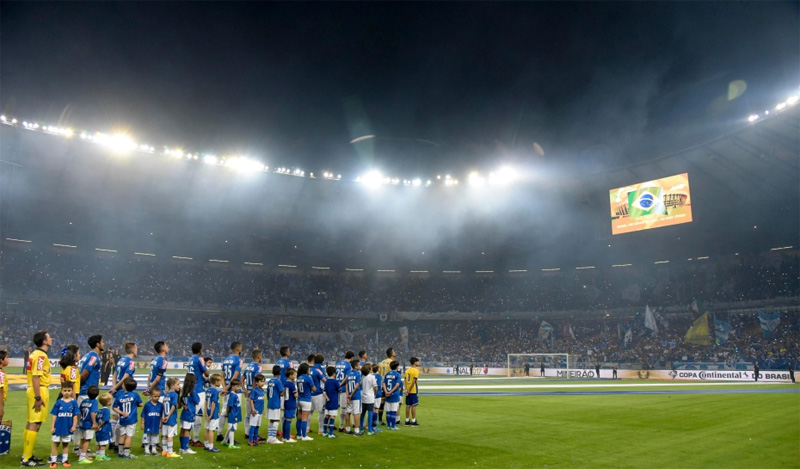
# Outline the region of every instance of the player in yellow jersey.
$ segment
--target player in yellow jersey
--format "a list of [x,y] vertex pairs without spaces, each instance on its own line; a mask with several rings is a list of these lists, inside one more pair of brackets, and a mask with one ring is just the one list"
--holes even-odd
[[0,422],[2,422],[4,415],[5,402],[7,398],[8,390],[8,385],[4,369],[9,363],[7,350],[0,350]]
[[[419,426],[416,420],[418,401],[418,385],[419,369],[418,369],[420,361],[417,357],[412,357],[410,360],[411,367],[406,371],[405,376],[406,399],[405,426]],[[409,412],[411,414],[411,418],[409,421]]]
[[[378,373],[384,378],[390,370],[390,365],[393,360],[395,360],[395,353],[394,349],[390,347],[386,350],[386,354],[387,358],[381,361],[379,365],[379,369]],[[385,399],[383,399],[379,407],[376,411],[378,415],[378,425],[383,425],[383,418],[385,403]]]
[[50,363],[47,353],[52,344],[52,339],[47,331],[41,331],[34,334],[33,342],[37,349],[30,356],[26,365],[27,389],[27,424],[23,433],[23,447],[22,466],[31,467],[44,466],[43,462],[39,459],[33,457],[33,451],[38,433],[42,424],[46,419],[49,407],[49,392],[48,388],[51,382]]

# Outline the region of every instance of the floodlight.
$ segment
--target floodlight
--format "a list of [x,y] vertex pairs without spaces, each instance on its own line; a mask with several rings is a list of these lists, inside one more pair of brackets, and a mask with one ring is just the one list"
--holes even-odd
[[266,168],[261,162],[247,158],[243,157],[234,157],[227,160],[225,165],[241,172],[249,173],[250,172],[262,171]]
[[217,164],[218,160],[216,156],[212,155],[206,155],[203,160],[206,164],[214,165]]
[[775,109],[778,111],[782,110],[788,105],[784,102],[782,102],[777,105]]
[[5,122],[6,122],[7,119],[5,115],[0,115],[0,121]]
[[796,95],[789,97],[786,102],[788,105],[792,106],[796,104],[800,98]]
[[470,185],[475,187],[479,187],[484,185],[486,181],[484,177],[481,176],[478,172],[474,171],[470,173],[468,177],[468,181]]
[[496,171],[490,174],[489,180],[490,184],[497,185],[508,185],[514,183],[518,179],[518,175],[516,171],[509,167],[505,166],[500,168]]
[[380,185],[384,179],[381,173],[377,170],[373,170],[357,178],[357,182],[361,182],[370,187],[376,187]]
[[755,115],[751,115],[748,117],[748,121],[752,123],[759,119],[759,116],[754,114]]
[[114,152],[119,153],[126,153],[131,151],[135,149],[136,145],[133,141],[128,135],[124,134],[116,134],[103,141],[99,142],[110,147]]
[[13,118],[11,122],[13,123],[11,124],[16,124],[18,122],[16,118]]

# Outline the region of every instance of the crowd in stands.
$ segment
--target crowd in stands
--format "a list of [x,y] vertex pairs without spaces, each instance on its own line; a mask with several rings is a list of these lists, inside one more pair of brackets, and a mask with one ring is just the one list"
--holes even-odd
[[130,301],[156,305],[272,312],[295,311],[320,311],[333,313],[388,312],[396,311],[433,312],[455,311],[488,313],[521,311],[538,312],[620,308],[647,304],[668,306],[688,303],[697,298],[710,302],[730,302],[800,296],[798,253],[794,251],[770,252],[672,264],[550,272],[534,272],[512,275],[348,275],[293,274],[190,261],[158,261],[137,256],[88,256],[32,249],[10,249],[6,253],[3,269],[3,294],[11,295],[77,298],[93,301]]
[[[202,341],[208,354],[218,357],[225,355],[232,340],[241,341],[246,349],[262,348],[267,360],[276,360],[278,347],[289,344],[297,357],[320,351],[332,360],[348,349],[365,349],[380,357],[380,349],[390,345],[416,352],[429,364],[471,363],[503,366],[509,352],[569,353],[585,363],[604,362],[632,363],[654,368],[688,361],[747,362],[766,357],[798,357],[800,334],[796,311],[783,313],[779,330],[770,338],[763,338],[755,312],[717,312],[732,324],[728,342],[711,346],[689,345],[683,338],[696,316],[685,308],[696,297],[708,303],[797,298],[800,294],[797,251],[789,251],[744,255],[722,261],[696,261],[675,265],[487,276],[327,275],[279,273],[228,266],[211,266],[196,262],[163,262],[119,256],[86,256],[26,248],[7,250],[3,266],[3,298],[14,298],[15,306],[6,305],[0,313],[0,346],[21,357],[36,330],[51,330],[57,349],[69,343],[83,345],[91,334],[102,333],[110,349],[118,349],[127,340],[138,342],[141,355],[152,354],[152,343],[165,339],[173,356],[188,356],[191,342]],[[681,313],[660,309],[660,332],[654,335],[644,327],[643,314],[631,317],[597,315],[572,317],[575,310],[594,311],[634,305],[641,314],[644,304],[664,308],[681,304]],[[428,316],[418,322],[394,315],[398,312],[470,312],[472,317],[446,320]],[[481,313],[530,312],[529,319],[479,320]],[[555,328],[545,341],[538,331],[544,319]],[[633,339],[626,343],[621,339],[630,324]],[[398,331],[402,327],[408,327],[407,343]],[[220,313],[202,312],[205,308],[224,311]]]
[[[295,359],[303,359],[308,353],[321,352],[332,363],[347,350],[367,350],[372,357],[380,357],[385,347],[394,346],[402,356],[421,355],[426,366],[474,363],[480,366],[505,366],[508,353],[570,353],[574,364],[590,368],[596,362],[634,367],[666,369],[687,362],[724,362],[727,368],[761,359],[768,369],[770,360],[795,359],[800,356],[800,323],[797,312],[783,312],[778,329],[768,338],[764,337],[755,312],[739,313],[715,313],[732,324],[728,342],[706,346],[688,344],[684,338],[695,317],[689,312],[659,316],[659,332],[654,334],[644,327],[643,314],[628,318],[562,319],[557,315],[527,320],[448,320],[382,321],[378,319],[343,319],[248,313],[155,312],[124,309],[110,311],[101,307],[65,305],[54,311],[49,304],[17,304],[0,314],[0,348],[6,348],[12,356],[23,356],[34,331],[49,330],[54,340],[54,349],[73,343],[83,346],[90,335],[103,334],[108,350],[119,350],[126,341],[135,341],[145,362],[153,355],[152,344],[162,339],[169,344],[171,357],[189,357],[191,343],[201,341],[206,353],[219,360],[227,354],[230,341],[243,342],[245,352],[257,348],[264,350],[264,360],[271,363],[278,359],[278,347],[290,345]],[[539,335],[543,319],[555,329],[547,338]],[[633,332],[626,344],[623,335],[629,326]],[[400,328],[409,328],[406,340]]]

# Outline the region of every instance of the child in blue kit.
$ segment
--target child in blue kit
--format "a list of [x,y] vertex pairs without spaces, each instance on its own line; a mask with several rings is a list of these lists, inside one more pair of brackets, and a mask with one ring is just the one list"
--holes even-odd
[[77,428],[80,412],[78,404],[74,399],[74,384],[71,382],[63,382],[61,388],[62,397],[57,400],[50,413],[54,416],[51,426],[52,443],[51,455],[49,460],[51,469],[55,468],[57,463],[58,447],[60,442],[62,446],[62,457],[61,462],[65,468],[72,466],[68,461],[69,447],[73,434]]
[[80,420],[79,427],[82,431],[82,439],[80,447],[80,451],[78,464],[88,464],[92,462],[87,456],[90,441],[94,438],[94,431],[97,427],[96,418],[98,410],[98,404],[97,397],[100,389],[96,386],[90,386],[87,390],[87,398],[82,401],[79,405],[80,415]]
[[106,449],[112,441],[112,431],[110,407],[113,402],[113,396],[109,393],[105,393],[98,398],[101,408],[97,411],[96,418],[96,423],[97,429],[95,433],[96,443],[96,454],[95,461],[109,461],[111,458],[105,455]]
[[249,403],[250,413],[248,416],[249,422],[248,445],[255,446],[259,444],[259,432],[265,401],[265,392],[263,388],[265,381],[265,376],[261,374],[257,374],[254,378],[253,387],[249,395]]
[[267,443],[272,444],[283,444],[283,442],[277,438],[278,426],[280,421],[281,405],[281,397],[284,392],[284,386],[281,380],[281,369],[280,365],[273,365],[273,378],[268,382],[266,395],[267,397],[267,417],[269,421],[268,438]]
[[170,458],[181,458],[174,451],[173,447],[174,443],[174,439],[178,434],[178,416],[180,381],[175,377],[171,377],[166,380],[165,390],[167,391],[163,399],[162,424],[162,456]]
[[235,445],[234,440],[234,436],[237,429],[238,423],[242,421],[241,406],[241,381],[238,379],[232,379],[230,382],[230,394],[227,400],[227,406],[226,413],[228,426],[225,437],[222,441],[227,445],[229,449],[240,449],[240,447]]
[[372,415],[372,425],[375,433],[379,433],[383,431],[378,427],[378,420],[379,422],[378,413],[379,415],[378,409],[382,408],[382,384],[383,378],[379,373],[380,369],[380,365],[375,363],[372,367],[372,371],[375,378],[376,384],[377,389],[375,394],[374,411]]
[[164,406],[160,401],[161,393],[160,389],[156,387],[151,390],[150,395],[150,400],[144,404],[141,415],[142,419],[141,427],[145,436],[145,456],[158,455],[157,445],[161,431],[162,415]]
[[193,428],[198,405],[200,404],[200,397],[196,389],[197,377],[192,373],[188,373],[185,377],[179,403],[182,409],[180,417],[181,422],[180,445],[180,454],[196,454],[196,452],[189,447],[190,438],[190,434]]
[[135,391],[138,383],[132,378],[126,378],[123,384],[125,391],[116,393],[113,408],[112,410],[120,416],[118,425],[118,429],[120,437],[118,444],[122,447],[119,456],[126,459],[134,459],[137,457],[131,454],[130,450],[131,442],[136,430],[136,424],[138,420],[138,415],[137,408],[143,405],[141,398]]
[[339,407],[339,402],[340,382],[335,379],[336,369],[334,366],[328,366],[325,371],[329,378],[325,381],[324,390],[325,402],[324,435],[328,438],[336,438],[335,432],[335,420]]
[[312,441],[314,438],[307,436],[310,412],[312,409],[312,393],[315,389],[313,379],[309,373],[310,368],[307,362],[299,365],[296,384],[298,396],[298,406],[299,410],[298,421],[298,440],[303,441]]
[[223,377],[219,374],[212,374],[209,379],[210,385],[206,392],[205,415],[205,427],[206,433],[204,447],[206,451],[213,452],[221,451],[213,445],[216,437],[216,432],[219,431],[220,407],[220,393],[223,388]]
[[[283,438],[282,441],[286,443],[295,443],[298,441],[291,437],[291,425],[292,419],[296,418],[297,409],[298,405],[297,400],[298,394],[296,384],[296,370],[292,369],[286,369],[286,381],[283,383],[285,388],[284,395],[284,407],[282,431]],[[298,438],[301,436],[298,431]]]

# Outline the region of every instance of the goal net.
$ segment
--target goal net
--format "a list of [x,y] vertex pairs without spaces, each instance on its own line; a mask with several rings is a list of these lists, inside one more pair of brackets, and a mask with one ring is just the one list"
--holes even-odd
[[[507,354],[507,376],[512,377],[512,376],[525,377],[528,370],[527,376],[534,377],[546,376],[547,377],[564,377],[569,378],[568,370],[572,364],[570,355],[565,353],[518,353],[518,354]],[[542,365],[545,370],[542,374]]]

